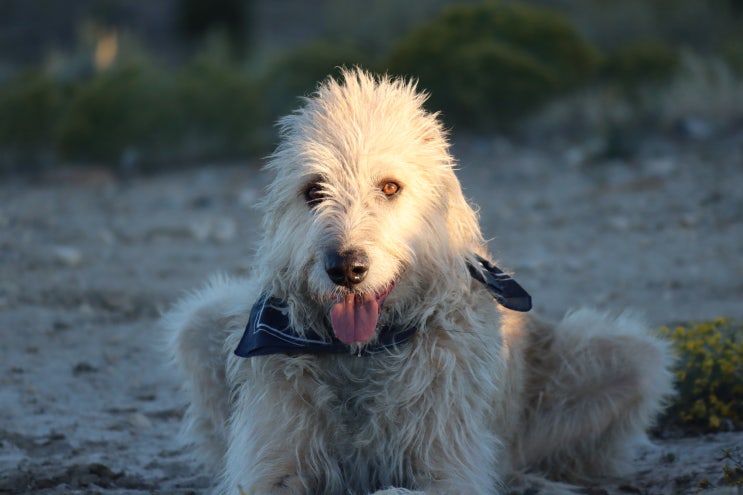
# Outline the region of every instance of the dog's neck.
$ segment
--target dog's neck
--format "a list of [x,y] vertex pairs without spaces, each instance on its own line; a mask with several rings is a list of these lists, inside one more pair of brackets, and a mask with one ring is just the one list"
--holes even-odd
[[[412,338],[416,331],[416,327],[396,327],[388,325],[379,329],[376,339],[370,343],[360,345],[354,344],[348,345],[333,337],[329,340],[313,329],[304,329],[300,332],[292,327],[288,303],[265,292],[252,308],[245,332],[235,351],[236,355],[247,358],[261,355],[297,353],[341,353],[368,356],[391,350],[403,344]],[[483,284],[498,303],[507,308],[518,311],[529,311],[531,307],[531,297],[515,280],[480,255],[473,254],[472,259],[467,261],[467,267],[472,278]]]
[[403,344],[415,334],[415,327],[405,328],[384,327],[379,330],[377,339],[371,343],[363,345],[347,345],[334,338],[327,340],[314,330],[305,328],[302,332],[298,332],[292,327],[287,304],[265,292],[252,308],[246,330],[235,352],[237,356],[248,357],[271,354],[299,352],[304,353],[344,353],[365,356],[376,354]]

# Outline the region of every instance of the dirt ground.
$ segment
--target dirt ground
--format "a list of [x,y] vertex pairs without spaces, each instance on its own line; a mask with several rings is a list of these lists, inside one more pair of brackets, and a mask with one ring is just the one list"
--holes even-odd
[[[0,494],[206,494],[209,480],[196,466],[176,438],[184,403],[174,370],[167,366],[160,348],[159,312],[214,272],[246,273],[260,215],[252,207],[266,181],[255,163],[202,168],[145,177],[118,178],[103,169],[61,170],[34,180],[3,178],[0,187]],[[536,311],[550,318],[560,317],[566,309],[589,305],[617,311],[629,308],[645,316],[652,327],[726,315],[743,321],[743,130],[702,141],[648,140],[632,159],[590,159],[591,147],[564,143],[535,147],[499,139],[460,139],[454,149],[461,162],[460,176],[467,196],[479,205],[482,224],[494,257],[532,293]],[[659,439],[638,456],[638,473],[629,479],[608,481],[591,494],[684,494],[722,486],[723,450],[743,446],[743,432]],[[713,493],[741,494],[741,489],[724,488]]]

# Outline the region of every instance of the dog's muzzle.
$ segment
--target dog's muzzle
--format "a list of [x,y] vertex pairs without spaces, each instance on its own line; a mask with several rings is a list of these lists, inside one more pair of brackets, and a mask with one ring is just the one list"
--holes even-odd
[[325,256],[325,270],[329,278],[336,286],[343,287],[348,290],[342,293],[331,306],[329,315],[333,332],[338,339],[345,344],[364,344],[374,337],[382,305],[392,286],[388,287],[381,291],[373,292],[355,289],[365,280],[370,268],[370,263],[368,255],[360,249],[349,249],[344,251],[332,250],[327,252]]

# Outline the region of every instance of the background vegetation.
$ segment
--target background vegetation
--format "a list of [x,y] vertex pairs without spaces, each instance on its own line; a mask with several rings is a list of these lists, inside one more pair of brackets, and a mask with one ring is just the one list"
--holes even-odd
[[743,429],[743,325],[727,318],[719,318],[715,320],[686,325],[679,325],[673,328],[663,327],[660,332],[672,341],[674,350],[679,357],[675,371],[677,395],[667,409],[665,418],[660,422],[667,428],[673,425],[698,431],[729,431]]
[[[680,129],[694,133],[739,124],[743,118],[743,3],[737,0],[692,1],[681,4],[667,0],[633,0],[608,4],[588,0],[523,2],[418,0],[403,3],[324,0],[319,2],[226,0],[205,3],[191,0],[158,0],[148,7],[115,0],[74,0],[63,10],[43,14],[34,1],[8,0],[0,12],[0,64],[0,170],[34,172],[61,163],[94,164],[129,170],[174,167],[206,160],[225,160],[268,153],[273,141],[272,122],[297,105],[297,96],[311,92],[317,82],[343,65],[359,65],[377,71],[415,77],[431,96],[429,103],[454,130],[470,132],[544,133],[596,134],[605,137],[608,153],[624,129],[642,127],[668,132]],[[72,16],[67,22],[76,34],[64,36],[49,15]],[[19,38],[12,26],[38,18],[38,28]],[[25,48],[28,37],[35,37],[37,49]]]

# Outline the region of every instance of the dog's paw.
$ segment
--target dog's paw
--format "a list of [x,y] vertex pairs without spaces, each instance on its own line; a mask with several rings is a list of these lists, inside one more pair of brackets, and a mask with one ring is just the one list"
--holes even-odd
[[380,490],[373,493],[372,495],[425,495],[425,493],[420,491],[414,491],[402,488],[388,488],[386,489]]
[[530,473],[518,473],[511,476],[508,482],[508,489],[507,493],[510,495],[599,495],[606,492],[598,491],[595,492],[585,488],[549,480],[539,475]]
[[[258,483],[247,489],[242,485],[238,485],[238,490],[237,495],[296,495],[306,493],[306,490],[299,476],[295,475],[286,475],[276,480],[263,483]],[[222,490],[225,493],[232,493],[234,492]]]
[[274,491],[271,493],[290,495],[304,493],[305,489],[301,478],[297,475],[285,475],[274,484]]

